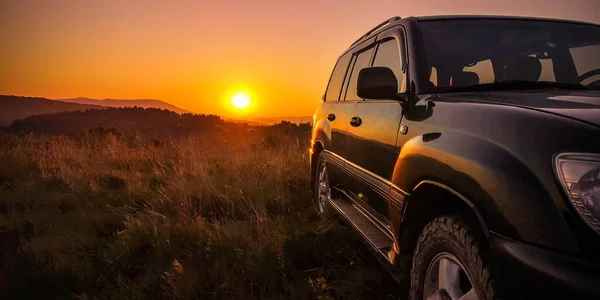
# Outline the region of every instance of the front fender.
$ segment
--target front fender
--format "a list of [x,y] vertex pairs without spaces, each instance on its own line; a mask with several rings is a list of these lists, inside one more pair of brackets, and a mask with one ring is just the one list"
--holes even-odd
[[485,222],[490,231],[515,239],[539,245],[573,251],[578,248],[559,210],[553,203],[547,190],[531,170],[517,156],[506,149],[488,140],[458,132],[445,132],[443,133],[431,133],[409,139],[402,147],[393,172],[392,183],[401,190],[410,193],[422,180],[429,180],[446,185],[469,200]]

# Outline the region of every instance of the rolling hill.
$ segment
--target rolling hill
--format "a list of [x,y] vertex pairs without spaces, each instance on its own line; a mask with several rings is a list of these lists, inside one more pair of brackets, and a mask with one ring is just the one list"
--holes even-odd
[[12,96],[6,95],[0,95],[0,127],[9,126],[14,120],[21,119],[34,115],[47,114],[51,114],[60,112],[77,111],[83,111],[87,109],[103,109],[104,107],[95,105],[72,103],[50,100],[45,98],[33,97]]
[[35,115],[14,122],[7,128],[7,132],[19,135],[23,134],[32,133],[51,135],[71,134],[100,127],[114,129],[122,133],[143,137],[162,138],[187,135],[193,133],[213,132],[218,126],[223,124],[222,119],[215,115],[178,114],[172,111],[155,108],[129,107],[103,107],[103,109],[63,112],[53,114]]
[[[52,114],[35,115],[14,121],[11,125],[2,131],[16,135],[28,134],[32,133],[40,135],[71,135],[86,132],[105,132],[109,131],[142,140],[161,139],[167,139],[205,134],[211,138],[227,136],[233,140],[237,141],[244,140],[243,136],[253,132],[260,132],[266,136],[280,133],[291,134],[310,132],[310,127],[305,124],[300,125],[289,122],[282,122],[268,126],[255,126],[248,124],[241,124],[237,122],[227,122],[217,115],[195,114],[180,114],[167,110],[154,108],[128,107],[106,107],[102,109],[93,109],[82,111],[61,112]],[[279,141],[271,140],[266,143],[278,143]]]
[[90,105],[94,105],[112,107],[133,107],[135,106],[145,108],[156,108],[170,110],[180,114],[183,113],[190,113],[190,111],[185,110],[176,106],[160,100],[150,99],[94,99],[82,97],[66,99],[56,99],[59,101],[81,104]]

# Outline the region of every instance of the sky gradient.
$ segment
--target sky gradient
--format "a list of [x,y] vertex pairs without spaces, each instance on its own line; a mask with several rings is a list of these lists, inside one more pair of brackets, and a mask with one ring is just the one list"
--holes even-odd
[[247,92],[253,100],[252,109],[243,113],[255,116],[300,116],[312,114],[325,89],[329,75],[337,57],[350,43],[375,25],[392,16],[413,16],[447,14],[478,14],[535,16],[577,20],[600,23],[600,0],[507,0],[491,2],[486,0],[422,0],[416,1],[400,0],[390,1],[323,0],[287,1],[281,0],[161,1],[107,1],[67,0],[43,1],[1,0],[0,8],[0,94],[48,97],[53,99],[79,97],[129,99],[149,98],[160,99],[194,112],[234,116],[239,115],[227,103],[236,92]]

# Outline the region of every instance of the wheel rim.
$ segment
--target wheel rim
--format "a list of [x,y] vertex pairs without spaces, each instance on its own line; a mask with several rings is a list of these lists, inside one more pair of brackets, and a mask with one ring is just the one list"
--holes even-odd
[[475,300],[479,299],[470,276],[460,261],[452,254],[444,252],[437,255],[429,264],[425,278],[423,294],[423,299],[439,299],[466,300]]
[[319,172],[318,185],[318,191],[317,208],[320,213],[324,213],[326,205],[330,198],[331,190],[329,184],[327,172],[325,163]]

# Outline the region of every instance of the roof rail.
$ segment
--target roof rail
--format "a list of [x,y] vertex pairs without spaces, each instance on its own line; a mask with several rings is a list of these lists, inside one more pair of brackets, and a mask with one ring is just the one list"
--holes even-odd
[[354,46],[355,45],[374,32],[385,27],[394,22],[401,19],[401,17],[397,16],[395,17],[393,17],[383,22],[367,32],[367,33],[363,35],[353,43],[352,43],[350,47]]

